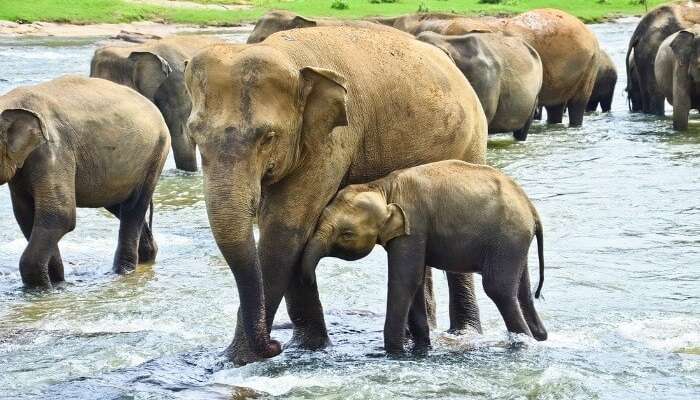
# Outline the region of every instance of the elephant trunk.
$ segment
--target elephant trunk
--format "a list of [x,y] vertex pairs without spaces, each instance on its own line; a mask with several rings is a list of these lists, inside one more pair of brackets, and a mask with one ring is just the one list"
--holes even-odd
[[688,65],[678,63],[675,67],[674,71],[673,86],[673,121],[674,129],[683,131],[688,129],[688,122],[691,105],[691,99],[690,92],[691,82]]
[[190,172],[195,172],[198,170],[196,153],[196,146],[186,133],[184,123],[180,127],[177,131],[171,130],[171,138],[173,151],[176,167],[178,169]]
[[328,254],[328,250],[322,235],[317,232],[309,241],[306,246],[302,259],[302,280],[309,285],[314,285],[316,282],[316,278],[315,271],[320,259],[324,257]]
[[210,223],[215,240],[235,278],[240,299],[240,314],[244,331],[251,349],[260,356],[266,358],[274,357],[281,352],[281,345],[276,341],[270,339],[266,321],[266,310],[262,274],[253,233],[253,221],[258,208],[260,196],[260,179],[248,162],[233,161],[231,168],[228,163],[216,162],[214,166],[204,161],[204,179],[205,199]]

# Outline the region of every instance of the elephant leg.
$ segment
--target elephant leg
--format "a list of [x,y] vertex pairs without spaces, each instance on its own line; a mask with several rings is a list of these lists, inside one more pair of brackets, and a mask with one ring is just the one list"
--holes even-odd
[[[158,251],[158,247],[152,234],[149,224],[150,223],[144,222],[139,240],[138,253],[138,259],[140,263],[148,263],[154,261]],[[119,204],[113,206],[105,207],[109,212],[119,219],[121,219],[120,215],[121,213],[121,205]]]
[[600,104],[602,112],[609,112],[611,111],[614,94],[610,93],[612,94],[606,95],[602,100],[601,98]]
[[547,124],[557,124],[562,123],[564,111],[565,111],[565,104],[561,104],[557,105],[545,106],[547,113]]
[[[508,256],[500,255],[496,255],[486,262],[490,264],[483,267],[482,281],[484,289],[487,295],[496,305],[506,325],[508,331],[514,333],[521,333],[532,336],[531,332],[523,314],[517,297],[521,278],[519,273],[521,261]],[[513,273],[500,273],[500,271],[507,271]]]
[[543,341],[547,339],[547,332],[535,308],[532,295],[528,270],[527,265],[525,265],[521,278],[518,291],[518,300],[525,319],[530,330],[534,338],[539,341]]
[[450,325],[449,332],[457,332],[469,329],[482,333],[478,304],[476,298],[474,288],[473,273],[459,273],[447,272],[447,277],[449,292],[449,303]]
[[543,106],[539,105],[537,105],[535,109],[535,111],[533,115],[533,119],[539,121],[542,119],[542,114]]
[[425,302],[425,305],[429,327],[433,329],[437,328],[436,304],[433,283],[433,279],[432,268],[426,265],[423,283],[424,289],[424,293],[423,297]]
[[599,102],[597,98],[591,97],[586,106],[585,112],[595,112],[597,109],[600,102]]
[[[409,312],[408,327],[410,333],[414,344],[413,350],[419,352],[427,350],[430,346],[430,330],[426,297],[426,291],[419,288],[416,292]],[[426,272],[430,269],[426,268]]]
[[[287,310],[294,327],[292,339],[287,345],[307,349],[320,349],[330,344],[317,287],[304,282],[296,275],[301,269],[301,255],[322,211],[337,191],[350,163],[349,155],[335,154],[324,154],[323,157],[307,158],[295,173],[285,178],[285,183],[264,193],[258,219],[260,234],[257,250],[259,255],[262,274],[267,327],[271,328],[277,310],[284,296],[286,302]],[[225,352],[227,357],[237,364],[245,364],[258,360],[258,356],[249,349],[247,339],[242,329],[240,311],[235,337]],[[321,182],[317,171],[324,171]]]
[[[385,351],[390,354],[398,354],[404,351],[405,330],[408,322],[409,311],[418,292],[422,292],[421,288],[424,275],[425,259],[425,239],[419,237],[403,236],[389,241],[387,248],[389,269],[387,303],[386,316],[384,330],[384,341]],[[424,319],[423,330],[428,320]],[[423,297],[419,293],[417,297]],[[421,304],[425,304],[424,298]]]
[[[521,128],[513,132],[513,134],[514,138],[518,141],[525,141],[527,138],[528,133],[530,128],[533,121],[533,117],[530,117],[526,122],[524,126]],[[534,110],[533,108],[533,116],[536,111],[536,107]]]
[[567,106],[569,117],[569,127],[578,127],[582,126],[584,116],[585,112],[586,102],[579,99],[575,100],[571,100]]

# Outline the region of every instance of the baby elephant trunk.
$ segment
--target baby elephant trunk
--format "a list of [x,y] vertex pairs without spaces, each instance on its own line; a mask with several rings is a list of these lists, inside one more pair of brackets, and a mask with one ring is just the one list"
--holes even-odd
[[320,259],[326,255],[326,247],[322,240],[321,240],[315,236],[307,243],[302,259],[302,274],[301,278],[303,283],[310,285],[315,285],[316,279],[315,271]]

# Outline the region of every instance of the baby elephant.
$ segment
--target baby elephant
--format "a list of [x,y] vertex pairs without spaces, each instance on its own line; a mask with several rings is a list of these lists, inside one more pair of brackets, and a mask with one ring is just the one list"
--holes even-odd
[[63,266],[57,243],[60,239],[75,228],[76,207],[104,207],[120,219],[119,240],[113,266],[116,273],[133,269],[138,262],[153,261],[157,248],[145,217],[157,182],[169,150],[170,138],[166,124],[155,106],[132,89],[102,79],[66,76],[34,86],[17,88],[0,97],[0,184],[9,183],[14,215],[29,244],[20,259],[20,273],[25,286],[48,288],[64,279]]
[[599,51],[599,61],[595,84],[586,108],[587,113],[596,111],[599,104],[603,112],[609,112],[612,107],[612,103],[614,96],[614,91],[618,78],[617,71],[614,62],[608,53],[601,49]]
[[538,101],[543,78],[543,69],[540,57],[534,49],[520,38],[504,35],[500,33],[488,33],[482,32],[456,36],[441,35],[433,32],[422,32],[417,39],[431,44],[441,49],[451,57],[473,87],[481,103],[487,118],[489,133],[513,132],[515,139],[522,141],[526,139]]
[[302,261],[302,277],[311,283],[315,282],[315,268],[322,257],[329,256],[354,261],[369,254],[377,242],[386,248],[388,254],[389,276],[388,304],[384,332],[385,350],[389,353],[402,353],[407,322],[417,348],[426,348],[430,343],[423,290],[421,290],[425,265],[453,272],[481,272],[485,292],[496,303],[509,331],[533,336],[538,340],[546,340],[547,333],[534,307],[527,266],[528,252],[533,236],[537,236],[540,270],[540,283],[535,295],[539,297],[543,281],[543,256],[542,227],[536,210],[524,192],[513,180],[491,167],[450,160],[400,170],[367,184],[352,185],[341,190],[323,212],[316,229],[305,250]]
[[680,31],[666,38],[660,46],[656,56],[654,68],[655,75],[660,91],[673,106],[673,122],[675,130],[686,130],[688,126],[689,113],[690,109],[700,109],[700,25],[694,25],[692,28]]

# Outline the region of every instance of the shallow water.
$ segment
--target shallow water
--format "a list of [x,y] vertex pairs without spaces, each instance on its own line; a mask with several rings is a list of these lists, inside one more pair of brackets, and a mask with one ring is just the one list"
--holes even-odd
[[[599,399],[696,399],[700,393],[700,124],[698,117],[688,133],[673,133],[670,120],[628,113],[623,91],[625,76],[620,76],[612,114],[589,114],[581,130],[536,124],[526,143],[516,144],[505,135],[490,142],[489,162],[517,178],[537,205],[545,226],[546,279],[543,300],[535,302],[551,337],[545,342],[509,337],[494,305],[478,290],[485,335],[453,336],[440,332],[448,327],[446,283],[440,275],[436,280],[440,329],[432,335],[434,348],[426,358],[386,359],[381,350],[386,281],[385,253],[379,247],[367,258],[354,264],[327,258],[318,269],[320,289],[334,346],[323,352],[288,351],[274,359],[240,368],[224,363],[219,354],[232,337],[238,300],[233,278],[210,236],[199,175],[177,172],[170,159],[156,193],[155,234],[161,249],[156,263],[123,277],[109,274],[117,233],[117,221],[102,210],[80,209],[76,229],[60,242],[68,283],[49,293],[23,292],[17,266],[25,241],[12,216],[7,185],[0,190],[0,398],[105,399],[229,399],[257,393],[263,397],[344,399],[348,398]],[[93,41],[0,39],[0,94],[19,85],[39,82],[64,73],[88,74]],[[629,22],[592,26],[622,71],[627,41],[635,25]],[[291,330],[276,329],[272,336],[289,340]],[[276,322],[288,321],[283,305]],[[534,284],[538,278],[535,268],[530,272]],[[530,265],[538,265],[533,250]]]

